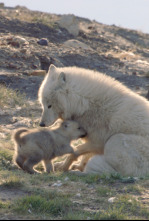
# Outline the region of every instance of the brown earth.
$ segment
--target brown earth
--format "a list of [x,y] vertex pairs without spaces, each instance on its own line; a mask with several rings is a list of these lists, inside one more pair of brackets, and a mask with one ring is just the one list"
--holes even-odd
[[[58,66],[74,66],[93,69],[112,76],[125,84],[137,92],[146,95],[148,90],[149,81],[148,77],[149,73],[149,35],[140,32],[114,26],[109,26],[85,19],[76,17],[77,20],[80,25],[79,35],[76,38],[65,29],[58,26],[57,21],[62,16],[38,12],[34,12],[22,7],[18,7],[13,9],[0,9],[0,84],[4,84],[8,86],[26,93],[28,98],[32,99],[36,99],[38,89],[43,77],[30,76],[30,73],[36,70],[48,70],[50,64],[54,64]],[[85,49],[65,46],[65,42],[70,39],[74,39],[84,43],[92,49]],[[41,38],[46,38],[48,41],[48,46],[42,46],[37,43]]]
[[[67,66],[76,66],[100,71],[117,79],[129,87],[137,93],[147,97],[149,82],[149,34],[145,34],[140,32],[114,26],[109,26],[83,18],[75,17],[80,25],[80,30],[78,36],[74,36],[65,29],[59,26],[57,22],[62,16],[32,11],[22,7],[16,8],[6,8],[0,9],[0,86],[4,85],[7,87],[26,94],[28,101],[27,106],[7,108],[0,108],[0,148],[5,148],[8,139],[10,143],[10,134],[15,128],[24,126],[33,127],[38,125],[41,114],[41,108],[37,101],[38,89],[43,79],[43,74],[39,74],[38,70],[45,70],[47,73],[50,63],[60,67]],[[72,200],[76,208],[83,207],[83,210],[95,213],[109,201],[107,199],[116,194],[127,194],[126,185],[118,182],[108,186],[114,193],[114,195],[107,195],[105,200],[97,194],[97,190],[102,183],[91,184],[85,184],[78,181],[74,182],[69,180],[66,182],[62,182],[62,187],[53,187],[54,182],[44,185],[43,188],[58,191],[66,194],[70,193],[73,194]],[[0,186],[0,201],[6,202],[9,201],[14,201],[29,194],[23,189],[11,189]],[[146,186],[139,181],[139,185],[146,189],[136,196],[148,209],[149,207],[149,199],[148,180]],[[75,47],[70,47],[65,44],[69,40],[76,40],[87,45],[89,49],[85,49],[81,46]],[[0,214],[0,219],[16,219],[15,215],[10,212],[4,214]],[[47,38],[48,46],[39,45],[38,41],[43,38]],[[134,198],[136,194],[132,194]]]

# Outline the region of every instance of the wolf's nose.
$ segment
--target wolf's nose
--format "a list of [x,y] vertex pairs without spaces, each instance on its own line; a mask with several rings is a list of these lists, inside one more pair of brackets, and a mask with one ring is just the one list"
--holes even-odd
[[45,127],[45,124],[44,123],[40,123],[40,127]]
[[84,134],[83,135],[82,133],[81,138],[85,138],[87,135],[87,133]]

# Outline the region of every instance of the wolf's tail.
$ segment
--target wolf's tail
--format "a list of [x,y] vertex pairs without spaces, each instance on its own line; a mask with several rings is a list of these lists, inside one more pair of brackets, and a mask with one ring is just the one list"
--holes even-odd
[[25,128],[21,128],[21,129],[16,130],[13,135],[13,139],[16,143],[21,144],[22,142],[21,134],[28,131],[29,130]]

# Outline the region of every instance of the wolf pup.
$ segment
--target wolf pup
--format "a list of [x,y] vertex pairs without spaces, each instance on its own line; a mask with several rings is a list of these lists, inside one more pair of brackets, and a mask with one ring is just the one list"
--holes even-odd
[[56,157],[61,156],[67,154],[72,154],[74,151],[72,147],[70,145],[71,141],[76,139],[81,138],[86,136],[86,133],[83,128],[81,128],[77,122],[71,121],[65,121],[60,123],[57,127],[46,128],[44,129],[34,129],[30,130],[25,128],[18,129],[14,132],[13,137],[13,139],[15,143],[15,151],[14,160],[17,165],[22,169],[27,172],[31,174],[34,174],[38,172],[34,169],[34,166],[38,164],[41,161],[43,161],[44,169],[45,167],[45,172],[49,173],[54,171],[53,165],[51,160],[55,158]]

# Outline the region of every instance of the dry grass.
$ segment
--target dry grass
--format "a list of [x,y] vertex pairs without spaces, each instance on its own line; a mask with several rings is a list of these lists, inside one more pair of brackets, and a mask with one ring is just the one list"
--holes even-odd
[[[35,219],[60,220],[123,220],[132,219],[136,220],[140,219],[147,220],[149,219],[149,176],[141,180],[136,180],[133,178],[122,177],[118,174],[107,176],[94,175],[81,177],[67,173],[59,173],[32,175],[27,174],[13,165],[13,144],[9,133],[1,140],[0,149],[0,217],[4,219],[22,219],[31,220]],[[25,100],[24,96],[15,91],[2,87],[0,88],[1,104],[2,110],[14,109],[18,106],[19,110],[15,117],[29,118],[33,122],[38,116],[38,111],[33,108],[33,104],[29,107],[24,106]],[[0,125],[0,133],[5,133],[6,126]],[[115,200],[111,203],[108,201],[112,196]],[[43,168],[39,165],[41,172]],[[32,124],[31,126],[36,126]]]
[[12,108],[17,107],[17,105],[22,106],[24,105],[25,101],[25,95],[21,94],[18,92],[11,89],[9,89],[4,86],[0,85],[0,108],[4,109],[5,108],[11,107]]

